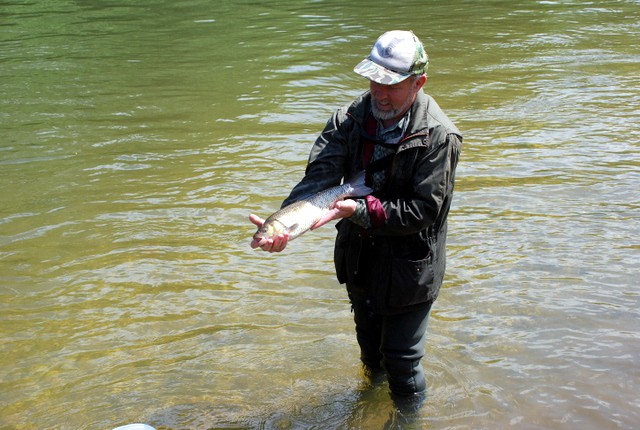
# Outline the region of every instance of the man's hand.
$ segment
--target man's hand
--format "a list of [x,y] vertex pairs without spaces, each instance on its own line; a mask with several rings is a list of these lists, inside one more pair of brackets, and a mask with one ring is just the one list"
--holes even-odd
[[[285,249],[288,242],[289,236],[286,232],[281,235],[277,235],[270,238],[256,238],[254,237],[250,245],[254,249],[260,247],[264,251],[271,252],[280,252]],[[249,220],[260,229],[264,223],[264,220],[256,215],[250,213]]]
[[339,200],[333,203],[330,207],[330,211],[317,221],[311,228],[311,230],[314,230],[333,220],[338,219],[351,217],[355,213],[356,207],[356,201],[351,199],[344,200]]

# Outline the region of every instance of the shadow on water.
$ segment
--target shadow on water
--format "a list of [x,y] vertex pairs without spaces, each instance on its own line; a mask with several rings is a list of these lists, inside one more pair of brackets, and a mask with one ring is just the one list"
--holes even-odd
[[176,405],[153,412],[147,419],[159,430],[191,429],[196,430],[232,429],[241,430],[270,429],[374,429],[397,430],[426,429],[425,425],[421,417],[421,412],[404,408],[399,408],[390,400],[386,384],[380,381],[368,382],[363,381],[360,387],[354,388],[334,386],[324,392],[309,393],[308,397],[303,400],[299,399],[291,404],[283,405],[276,410],[265,408],[257,412],[254,406],[241,407],[236,403],[231,405],[203,403]]

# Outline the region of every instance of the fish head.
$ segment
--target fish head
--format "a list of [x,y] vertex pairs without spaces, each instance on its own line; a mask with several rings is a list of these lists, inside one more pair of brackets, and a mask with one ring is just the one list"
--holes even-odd
[[268,239],[279,234],[284,231],[284,226],[279,222],[275,220],[266,220],[263,224],[256,232],[252,238],[256,240],[264,239]]

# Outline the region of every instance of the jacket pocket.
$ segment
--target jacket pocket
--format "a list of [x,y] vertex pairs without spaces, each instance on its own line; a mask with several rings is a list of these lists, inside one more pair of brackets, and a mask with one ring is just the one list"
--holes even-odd
[[428,302],[430,296],[429,292],[434,280],[434,272],[432,258],[430,251],[425,259],[414,260],[403,258],[392,258],[390,285],[388,293],[388,302],[390,307],[395,308],[414,305]]
[[346,257],[348,242],[347,236],[345,233],[343,228],[341,228],[344,221],[343,219],[335,226],[338,231],[335,244],[334,251],[334,262],[336,273],[337,278],[340,284],[344,284],[347,280]]

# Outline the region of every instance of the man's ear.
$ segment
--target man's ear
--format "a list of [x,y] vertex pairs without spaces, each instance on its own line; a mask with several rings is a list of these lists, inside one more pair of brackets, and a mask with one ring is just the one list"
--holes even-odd
[[427,80],[427,75],[425,74],[421,74],[415,81],[416,89],[418,90],[422,88],[425,84]]

